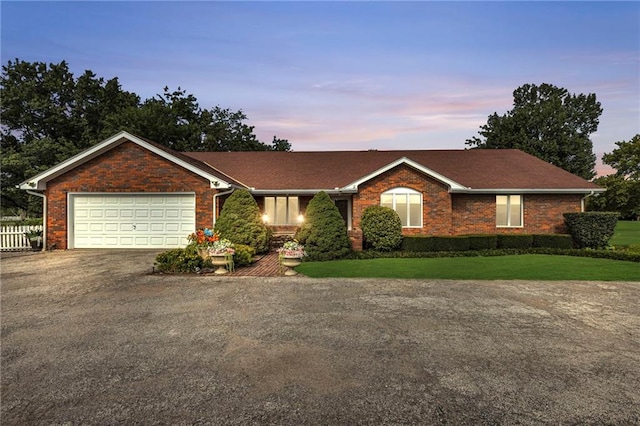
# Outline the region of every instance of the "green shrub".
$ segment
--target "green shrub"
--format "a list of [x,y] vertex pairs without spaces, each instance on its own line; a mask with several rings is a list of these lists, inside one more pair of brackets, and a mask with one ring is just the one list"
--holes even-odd
[[469,239],[469,250],[489,250],[497,248],[497,235],[491,234],[486,235],[469,235],[465,237]]
[[370,206],[365,209],[361,218],[361,227],[363,235],[364,248],[370,248],[381,251],[391,251],[399,247],[402,242],[402,226],[400,218],[396,212],[391,208],[380,206]]
[[441,252],[442,251],[446,252],[455,251],[465,251],[469,250],[469,238],[462,236],[436,236],[432,237],[431,236],[432,242],[433,251]]
[[550,248],[569,249],[573,248],[573,241],[571,236],[566,234],[535,234],[531,237],[533,237],[532,247],[537,248]]
[[161,272],[170,273],[175,273],[196,272],[205,267],[212,267],[213,265],[209,262],[205,262],[199,254],[198,254],[196,245],[190,243],[186,248],[182,249],[181,248],[169,250],[161,253],[156,256],[155,265]]
[[433,241],[431,237],[423,236],[404,236],[400,248],[402,251],[411,252],[429,252],[433,251]]
[[618,213],[612,212],[585,212],[581,213],[564,213],[565,224],[569,232],[572,236],[576,247],[597,249],[607,247],[609,241],[613,235],[618,218]]
[[255,254],[255,249],[250,246],[242,244],[234,244],[235,253],[234,254],[234,260],[235,266],[250,266],[253,262],[253,258]]
[[337,208],[326,192],[321,191],[312,198],[307,207],[305,217],[305,221],[296,234],[295,238],[300,244],[304,245],[309,260],[329,260],[342,258],[350,254],[351,250],[351,243],[347,233],[346,225]]
[[497,234],[497,249],[525,249],[533,247],[533,236],[528,234]]
[[270,228],[263,223],[257,203],[250,193],[246,190],[242,189],[238,189],[225,201],[220,216],[216,222],[214,229],[220,233],[223,237],[232,241],[236,244],[243,244],[253,247],[257,253],[264,253],[268,251],[271,234]]

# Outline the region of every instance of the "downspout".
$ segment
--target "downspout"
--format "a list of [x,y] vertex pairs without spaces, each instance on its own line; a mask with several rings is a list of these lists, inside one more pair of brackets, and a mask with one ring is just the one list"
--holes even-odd
[[214,194],[213,199],[213,225],[214,227],[217,219],[217,213],[216,215],[217,209],[217,197],[222,196],[230,194],[234,192],[235,188],[231,188],[233,189],[223,192],[221,192]]
[[46,244],[47,238],[47,199],[46,195],[42,194],[43,193],[34,192],[31,190],[25,190],[28,194],[40,197],[43,199],[43,238],[42,251],[45,251],[47,246]]
[[581,199],[581,212],[584,212],[585,210],[585,202],[587,198],[593,196],[595,193],[595,191],[591,191],[591,192]]

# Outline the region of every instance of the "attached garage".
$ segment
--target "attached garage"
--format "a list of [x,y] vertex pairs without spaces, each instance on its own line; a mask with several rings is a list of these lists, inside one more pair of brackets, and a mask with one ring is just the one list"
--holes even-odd
[[195,194],[69,194],[70,213],[70,248],[169,248],[182,247],[187,243],[186,236],[195,229]]
[[51,249],[154,249],[161,250],[184,247],[188,244],[187,236],[198,228],[212,226],[214,219],[214,205],[217,194],[229,191],[232,186],[219,171],[204,163],[160,145],[123,132],[111,137],[21,184],[20,188],[42,198],[44,222],[44,248]]

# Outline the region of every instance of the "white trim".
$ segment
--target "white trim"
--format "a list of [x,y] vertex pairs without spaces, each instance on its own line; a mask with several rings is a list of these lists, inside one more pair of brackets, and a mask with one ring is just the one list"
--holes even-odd
[[[380,194],[380,205],[382,205],[382,196],[386,194],[387,195],[392,195],[392,209],[397,212],[396,207],[396,203],[397,195],[406,196],[407,208],[407,214],[405,219],[407,222],[406,226],[403,225],[402,228],[422,228],[424,224],[424,212],[423,208],[424,202],[424,195],[422,192],[406,187],[396,187],[385,191]],[[409,203],[409,195],[420,195],[420,225],[410,225],[411,214],[411,203]]]
[[[500,229],[509,228],[524,228],[524,196],[521,194],[514,193],[512,194],[496,194],[495,204],[496,208],[496,228],[502,228]],[[507,211],[506,213],[507,225],[497,225],[497,196],[507,196]],[[511,197],[518,196],[520,197],[520,225],[510,225],[510,219],[511,215],[510,214],[512,204],[511,203]]]
[[449,186],[450,191],[462,191],[470,189],[454,181],[406,157],[403,157],[391,163],[390,163],[375,171],[341,188],[343,191],[352,190],[357,191],[359,185],[372,179],[385,172],[403,164],[407,165]]
[[249,188],[249,192],[254,195],[266,196],[275,195],[310,195],[312,196],[322,191],[326,192],[329,195],[348,195],[357,193],[357,190],[345,190],[336,188],[334,189],[288,189],[284,190],[280,189],[275,190],[265,189],[261,189]]
[[[102,196],[111,195],[115,196],[140,195],[150,196],[163,195],[190,195],[194,197],[195,212],[197,217],[197,196],[195,192],[191,192],[185,191],[187,192],[71,192],[67,193],[67,210],[66,214],[67,218],[67,225],[66,229],[67,233],[67,249],[75,249],[74,242],[74,201],[74,196]],[[197,218],[195,222],[197,227]]]
[[605,188],[588,189],[584,188],[582,189],[578,188],[554,189],[536,189],[508,188],[486,189],[469,189],[471,188],[463,190],[450,190],[451,193],[485,194],[498,194],[502,195],[519,194],[586,194],[606,192]]
[[121,131],[115,135],[72,157],[18,185],[19,189],[28,189],[45,190],[47,181],[59,176],[123,143],[127,140],[136,144],[171,162],[192,172],[208,180],[211,188],[227,189],[231,187],[230,183],[226,182],[211,174],[206,172],[195,166],[178,158],[159,148],[125,131]]

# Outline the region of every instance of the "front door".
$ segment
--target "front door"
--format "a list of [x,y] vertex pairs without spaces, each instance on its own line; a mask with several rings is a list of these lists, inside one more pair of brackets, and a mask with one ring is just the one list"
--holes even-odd
[[338,200],[334,200],[336,206],[347,226],[348,228],[349,226],[349,201],[346,199],[336,199]]

